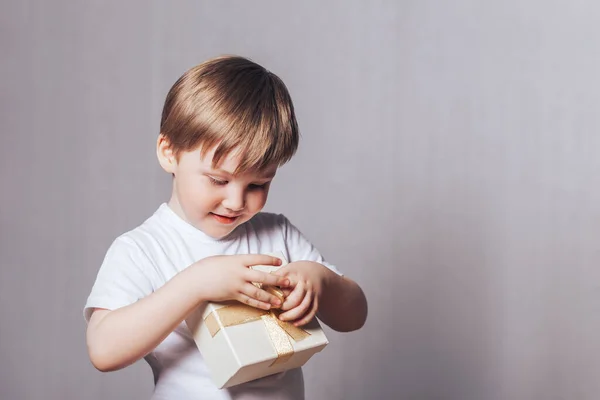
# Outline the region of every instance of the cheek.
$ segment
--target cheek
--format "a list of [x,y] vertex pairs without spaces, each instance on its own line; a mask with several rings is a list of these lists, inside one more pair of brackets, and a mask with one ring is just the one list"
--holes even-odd
[[254,213],[259,211],[263,208],[265,204],[267,199],[268,191],[260,191],[258,192],[253,192],[248,195],[247,203],[249,211]]
[[190,179],[185,180],[187,181],[180,181],[179,189],[179,193],[181,198],[180,200],[187,203],[192,202],[196,199],[199,191],[198,185]]
[[190,210],[190,212],[202,212],[204,208],[211,208],[218,202],[219,190],[208,183],[197,180],[190,179],[180,186],[179,191],[180,202],[187,207],[194,209],[194,211]]

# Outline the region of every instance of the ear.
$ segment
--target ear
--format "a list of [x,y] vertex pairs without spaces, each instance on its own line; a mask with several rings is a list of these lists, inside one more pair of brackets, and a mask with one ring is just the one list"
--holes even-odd
[[157,155],[159,163],[164,170],[169,173],[173,174],[177,165],[177,161],[175,156],[172,150],[170,143],[166,137],[161,133],[158,138],[157,143]]

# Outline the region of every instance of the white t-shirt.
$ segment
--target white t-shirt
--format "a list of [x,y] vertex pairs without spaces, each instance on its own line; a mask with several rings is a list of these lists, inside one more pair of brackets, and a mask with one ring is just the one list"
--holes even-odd
[[[289,262],[303,260],[316,261],[339,273],[333,265],[327,263],[315,247],[282,215],[259,213],[249,221],[239,226],[227,238],[220,240],[213,239],[183,220],[166,204],[162,204],[155,213],[141,225],[117,238],[108,250],[84,309],[84,316],[88,322],[93,308],[102,308],[112,310],[129,305],[157,290],[178,273],[196,261],[215,255],[260,254],[281,252]],[[145,358],[154,373],[155,389],[152,399],[185,400],[274,399],[304,399],[304,387],[301,369],[296,369],[226,389],[220,390],[212,383],[207,368],[186,324],[183,322]]]

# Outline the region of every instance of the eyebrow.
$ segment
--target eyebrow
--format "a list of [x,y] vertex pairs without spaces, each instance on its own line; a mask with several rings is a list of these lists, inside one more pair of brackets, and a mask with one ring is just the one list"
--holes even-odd
[[214,171],[214,172],[223,174],[226,175],[233,176],[235,175],[231,172],[218,168],[212,170]]

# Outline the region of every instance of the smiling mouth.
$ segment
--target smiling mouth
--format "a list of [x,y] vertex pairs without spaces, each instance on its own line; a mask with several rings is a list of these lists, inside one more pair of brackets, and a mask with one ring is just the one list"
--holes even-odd
[[224,224],[231,224],[235,222],[239,217],[240,216],[234,216],[228,217],[230,216],[225,216],[213,213],[210,213],[213,218],[218,222]]

